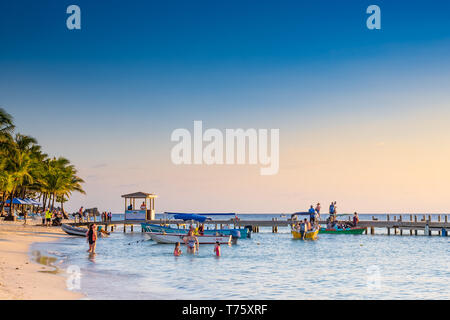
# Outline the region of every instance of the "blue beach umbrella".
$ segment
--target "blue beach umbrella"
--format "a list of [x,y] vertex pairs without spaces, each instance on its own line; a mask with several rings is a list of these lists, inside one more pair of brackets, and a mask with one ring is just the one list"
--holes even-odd
[[[14,198],[12,203],[15,204],[28,204],[27,202],[22,199],[18,198]],[[4,203],[9,204],[12,202],[9,200],[8,200]]]
[[22,199],[28,203],[26,204],[35,205],[41,205],[41,203],[33,199],[29,198],[24,198],[26,199]]

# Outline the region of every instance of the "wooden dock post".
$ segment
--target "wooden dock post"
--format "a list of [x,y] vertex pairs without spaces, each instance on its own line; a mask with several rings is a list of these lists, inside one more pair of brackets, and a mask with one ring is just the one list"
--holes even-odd
[[[399,227],[400,235],[403,235],[403,230],[400,226],[400,229]],[[400,215],[399,218],[399,222],[402,222],[402,215]]]
[[[374,227],[372,225],[371,227],[371,235],[374,235],[375,233]],[[373,215],[372,217],[372,221],[375,221],[375,217]]]
[[[394,225],[394,233],[396,236],[397,232],[397,229]],[[394,221],[397,221],[397,218],[394,214]]]
[[126,232],[126,224],[124,224],[123,231],[125,234]]
[[134,225],[132,223],[131,228],[131,232],[133,232],[133,229]]
[[[410,215],[410,220],[411,224],[413,222],[413,218],[411,213]],[[410,234],[412,237],[413,233],[413,231],[411,228],[410,230]]]
[[[441,222],[441,215],[438,215],[438,222]],[[441,236],[441,230],[439,230],[438,233],[439,236]]]
[[114,230],[114,225],[111,225],[111,232],[115,231]]
[[[387,227],[387,234],[390,235],[390,227]],[[388,223],[390,220],[390,216],[391,215],[387,214],[387,219]]]
[[[417,215],[415,215],[414,218],[414,222],[417,223]],[[417,236],[418,232],[416,228],[414,231],[415,236]]]

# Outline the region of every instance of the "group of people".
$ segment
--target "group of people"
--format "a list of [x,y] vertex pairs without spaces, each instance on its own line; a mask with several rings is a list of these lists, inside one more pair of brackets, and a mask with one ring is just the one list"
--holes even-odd
[[308,221],[305,217],[305,219],[295,223],[294,229],[302,235],[300,236],[304,239],[306,235],[306,233],[310,231],[314,230],[319,226],[313,221],[314,222]]
[[64,216],[61,210],[57,210],[55,209],[51,210],[48,208],[44,211],[42,210],[38,212],[42,219],[42,225],[46,226],[48,227],[53,225],[57,226],[61,226]]
[[359,222],[359,217],[357,212],[354,212],[353,218],[351,222],[349,221],[338,221],[336,215],[334,214],[330,214],[330,215],[327,219],[327,229],[345,229],[343,230],[354,227],[353,228],[357,226]]
[[[196,235],[195,234],[203,235],[203,224],[201,224],[197,230],[191,225],[188,232],[187,236],[183,237],[183,240],[187,248],[187,253],[194,254],[199,251],[199,241]],[[175,244],[174,252],[174,256],[179,256],[183,253],[180,247],[180,241]],[[217,241],[214,247],[214,252],[217,257],[221,256],[220,243]]]
[[107,222],[112,220],[112,213],[110,212],[105,212],[107,211],[103,212],[102,211],[101,216],[102,222]]
[[[297,232],[301,233],[303,239],[308,231],[316,230],[319,226],[321,206],[319,202],[315,207],[311,205],[308,211],[310,219],[309,220],[305,219],[302,222],[301,220],[295,223],[293,227]],[[327,219],[327,229],[337,228],[340,229],[344,229],[358,226],[359,221],[359,217],[356,211],[354,214],[352,222],[342,221],[337,221],[337,202],[335,201],[330,203],[329,210],[329,216]],[[293,215],[292,219],[296,220],[298,216]]]

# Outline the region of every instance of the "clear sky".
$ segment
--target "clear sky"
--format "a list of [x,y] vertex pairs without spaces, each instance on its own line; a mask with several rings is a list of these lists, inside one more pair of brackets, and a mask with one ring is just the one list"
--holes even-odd
[[[79,169],[87,195],[74,195],[66,207],[73,212],[83,205],[120,213],[123,209],[121,194],[137,191],[157,193],[156,211],[290,212],[303,210],[320,201],[325,208],[332,201],[337,201],[340,212],[450,212],[449,182],[450,178],[450,34],[450,1],[367,1],[363,0],[327,1],[232,1],[83,1],[0,1],[0,105],[13,115],[19,132],[35,136],[48,154],[68,157]],[[202,120],[205,128],[280,128],[280,170],[276,176],[260,176],[258,166],[176,166],[170,161],[171,132],[178,128],[193,129],[193,120]],[[75,3],[81,7],[81,30],[67,30],[66,25],[66,7]],[[371,3],[381,7],[381,30],[368,30],[366,9]]]

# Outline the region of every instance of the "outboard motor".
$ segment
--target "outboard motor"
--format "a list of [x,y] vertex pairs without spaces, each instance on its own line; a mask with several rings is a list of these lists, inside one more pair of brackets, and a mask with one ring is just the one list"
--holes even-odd
[[241,231],[236,230],[232,230],[231,232],[232,240],[232,244],[236,244],[238,239],[239,239],[241,235],[240,232]]

